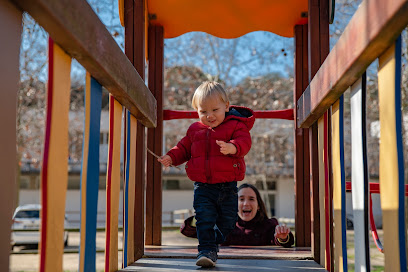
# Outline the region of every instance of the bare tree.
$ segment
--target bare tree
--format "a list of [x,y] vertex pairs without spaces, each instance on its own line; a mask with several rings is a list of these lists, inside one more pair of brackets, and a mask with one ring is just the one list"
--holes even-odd
[[[22,40],[20,52],[20,85],[18,93],[17,110],[17,121],[16,126],[17,132],[17,140],[18,160],[28,164],[32,167],[39,168],[40,164],[44,138],[45,115],[46,105],[46,90],[48,78],[48,61],[47,57],[48,39],[48,34],[28,14],[24,14]],[[84,93],[85,71],[79,64],[74,61],[71,82],[71,97],[70,110],[83,111],[84,103]],[[70,126],[70,145],[77,146],[82,145],[82,137],[77,137],[79,128]],[[71,157],[76,158],[81,156],[81,149],[71,149],[77,150],[77,154],[71,154]],[[84,122],[78,121],[81,125]]]
[[291,60],[287,56],[293,53],[292,40],[287,38],[283,38],[268,32],[259,32],[251,33],[236,39],[221,39],[202,32],[189,33],[177,38],[169,39],[165,41],[165,61],[166,67],[183,66],[194,66],[199,67],[207,74],[209,79],[224,82],[227,87],[235,85],[243,78],[248,76],[251,77],[264,75],[280,70],[287,74],[291,75],[293,64]]
[[18,95],[17,110],[17,136],[18,154],[19,158],[30,160],[37,162],[40,158],[43,139],[45,108],[46,101],[45,90],[45,85],[47,66],[47,34],[28,14],[24,14],[23,21],[23,26],[22,41],[20,53],[20,87]]

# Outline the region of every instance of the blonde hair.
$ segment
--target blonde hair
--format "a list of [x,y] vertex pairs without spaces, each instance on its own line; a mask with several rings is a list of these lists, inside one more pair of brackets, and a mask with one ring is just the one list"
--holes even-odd
[[193,96],[192,101],[192,107],[197,110],[199,105],[205,100],[216,95],[223,103],[229,103],[229,100],[227,95],[224,89],[220,83],[213,81],[205,81],[197,88]]

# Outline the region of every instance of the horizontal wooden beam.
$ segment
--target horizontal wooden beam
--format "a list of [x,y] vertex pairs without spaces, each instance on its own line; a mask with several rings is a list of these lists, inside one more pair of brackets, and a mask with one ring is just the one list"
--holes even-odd
[[156,127],[156,100],[143,81],[131,63],[96,14],[85,0],[32,0],[28,1],[22,0],[13,0],[20,8],[27,12],[47,31],[54,41],[67,52],[70,56],[74,58],[102,85],[143,124],[148,127]]
[[[294,120],[294,114],[293,109],[287,109],[283,110],[270,110],[258,111],[254,111],[254,117],[257,119],[275,119]],[[163,120],[186,119],[198,119],[198,115],[197,111],[191,111],[171,110],[164,110],[163,113]]]
[[297,102],[298,120],[299,127],[307,128],[313,124],[365,71],[369,65],[389,47],[397,38],[408,23],[408,0],[394,0],[390,1],[378,0],[364,0],[349,23],[344,32],[302,95]]

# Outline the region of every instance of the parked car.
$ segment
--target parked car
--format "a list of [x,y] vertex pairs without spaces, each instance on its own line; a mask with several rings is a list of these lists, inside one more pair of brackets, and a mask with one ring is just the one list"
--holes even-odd
[[[27,245],[38,246],[40,238],[40,234],[39,230],[41,221],[40,220],[40,215],[41,205],[37,204],[28,204],[17,207],[12,218],[13,222],[12,226],[11,243],[12,250],[14,246]],[[64,233],[64,246],[68,246],[68,233],[66,230]],[[66,229],[68,223],[66,215],[64,225]],[[22,231],[13,231],[15,230],[24,230]]]

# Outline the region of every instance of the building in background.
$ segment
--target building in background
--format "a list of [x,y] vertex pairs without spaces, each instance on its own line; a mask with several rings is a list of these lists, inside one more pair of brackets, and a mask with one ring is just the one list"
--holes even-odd
[[[253,143],[250,153],[246,156],[247,172],[245,180],[239,183],[247,182],[253,184],[259,189],[267,207],[268,215],[280,218],[286,218],[288,223],[294,223],[294,197],[293,160],[293,122],[284,120],[266,120],[258,119],[251,131]],[[171,213],[176,210],[193,210],[193,182],[188,179],[183,166],[181,171],[174,168],[163,169],[163,225],[172,225]],[[24,159],[21,164],[19,205],[40,203],[40,162]],[[67,214],[71,227],[79,227],[81,160],[77,158],[69,160],[69,175],[66,208]],[[105,207],[106,203],[105,188],[106,163],[108,154],[108,133],[109,129],[108,112],[103,110],[101,117],[100,150],[100,177],[98,201],[98,226],[103,227],[105,223]],[[189,126],[194,120],[174,120],[165,122],[164,126],[163,149],[163,154],[174,145],[183,137]],[[83,121],[83,112],[70,112],[70,136],[82,137]],[[76,154],[79,144],[70,144],[70,154]],[[122,200],[120,200],[120,209],[122,209]],[[123,220],[120,215],[119,222]],[[180,217],[178,214],[174,218]]]

